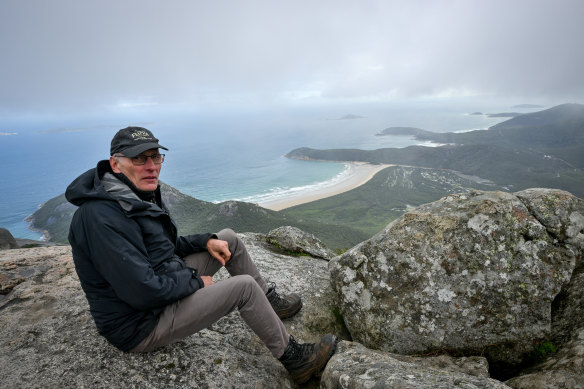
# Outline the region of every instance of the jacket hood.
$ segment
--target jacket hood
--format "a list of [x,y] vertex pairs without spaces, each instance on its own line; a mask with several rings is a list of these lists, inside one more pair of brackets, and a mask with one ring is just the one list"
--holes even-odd
[[97,163],[97,167],[89,170],[82,174],[68,186],[65,195],[68,201],[77,206],[80,206],[88,201],[97,200],[106,200],[118,202],[125,212],[130,213],[145,211],[164,212],[158,205],[141,200],[127,185],[115,177],[110,165],[109,160],[103,160]]
[[77,206],[81,206],[85,202],[90,200],[101,199],[113,200],[112,196],[107,192],[101,182],[103,175],[108,172],[112,172],[110,165],[108,160],[103,160],[97,163],[97,167],[89,170],[82,174],[71,183],[67,188],[65,194],[68,201]]

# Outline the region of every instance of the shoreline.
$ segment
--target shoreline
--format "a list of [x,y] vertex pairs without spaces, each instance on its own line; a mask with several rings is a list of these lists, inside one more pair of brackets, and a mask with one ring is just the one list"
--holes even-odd
[[298,205],[307,203],[340,194],[356,188],[366,183],[376,174],[385,168],[394,165],[388,164],[383,164],[375,165],[363,162],[345,162],[350,165],[352,170],[349,176],[344,179],[329,186],[309,191],[305,193],[294,193],[278,199],[259,202],[258,205],[267,209],[278,211]]

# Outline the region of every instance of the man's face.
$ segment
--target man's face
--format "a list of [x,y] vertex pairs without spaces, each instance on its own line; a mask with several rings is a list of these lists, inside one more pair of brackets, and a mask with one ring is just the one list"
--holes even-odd
[[[151,158],[147,158],[145,165],[134,165],[131,158],[124,157],[118,158],[112,156],[110,159],[110,164],[114,173],[122,173],[139,189],[143,191],[154,191],[158,186],[158,179],[162,164],[155,164]],[[158,154],[158,148],[153,148],[142,153],[139,155],[150,156]]]

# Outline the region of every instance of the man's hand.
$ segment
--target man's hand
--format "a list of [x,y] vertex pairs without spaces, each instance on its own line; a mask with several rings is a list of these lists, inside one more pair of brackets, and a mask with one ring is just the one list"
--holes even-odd
[[214,282],[211,276],[201,276],[201,280],[202,279],[204,283],[204,287],[206,287],[214,284]]
[[231,254],[228,247],[228,243],[225,241],[217,239],[210,239],[207,243],[207,249],[211,256],[212,256],[220,262],[223,267],[226,263],[230,258]]

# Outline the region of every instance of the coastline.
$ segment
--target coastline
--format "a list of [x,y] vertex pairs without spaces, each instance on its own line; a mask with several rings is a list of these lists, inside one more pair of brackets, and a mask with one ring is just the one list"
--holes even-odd
[[373,165],[373,164],[362,162],[347,162],[351,168],[349,176],[342,180],[334,183],[329,186],[324,187],[302,193],[294,193],[278,199],[259,202],[258,205],[267,209],[278,211],[294,206],[322,199],[343,193],[356,188],[366,183],[377,173],[385,168],[394,165],[386,164]]

